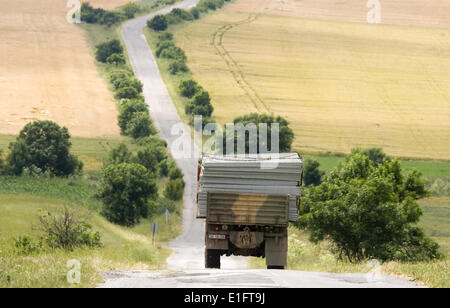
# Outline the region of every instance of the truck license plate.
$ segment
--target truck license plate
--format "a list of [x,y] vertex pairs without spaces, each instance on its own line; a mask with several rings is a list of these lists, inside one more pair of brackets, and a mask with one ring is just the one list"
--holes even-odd
[[210,239],[226,239],[226,235],[213,234],[209,234],[208,237]]

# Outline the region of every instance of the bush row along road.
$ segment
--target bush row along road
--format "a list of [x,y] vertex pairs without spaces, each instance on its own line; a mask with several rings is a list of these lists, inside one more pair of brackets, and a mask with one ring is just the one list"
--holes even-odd
[[[144,95],[152,116],[155,126],[160,130],[160,135],[167,143],[178,164],[185,174],[186,187],[184,195],[183,228],[182,235],[170,243],[169,247],[173,249],[173,255],[169,258],[167,266],[168,271],[118,271],[105,273],[106,283],[100,287],[237,287],[411,287],[415,285],[405,280],[383,276],[374,281],[368,280],[366,275],[359,274],[339,275],[323,273],[310,273],[294,271],[258,270],[246,270],[246,258],[238,257],[222,257],[222,270],[204,270],[204,221],[195,218],[196,206],[195,202],[197,169],[199,150],[194,145],[190,157],[184,158],[179,157],[181,149],[172,147],[182,140],[184,144],[193,144],[188,129],[183,125],[160,74],[158,67],[152,52],[142,32],[147,20],[158,14],[167,14],[174,8],[188,9],[196,5],[199,0],[187,0],[157,12],[130,21],[124,24],[121,34],[126,46],[131,63],[136,75],[144,84]],[[173,127],[185,127],[185,132],[181,138],[172,134]]]

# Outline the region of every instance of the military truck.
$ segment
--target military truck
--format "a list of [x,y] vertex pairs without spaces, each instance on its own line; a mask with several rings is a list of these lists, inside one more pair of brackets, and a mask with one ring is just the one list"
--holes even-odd
[[198,171],[197,218],[206,219],[205,228],[205,268],[220,268],[220,262],[221,256],[252,256],[266,258],[267,269],[284,269],[286,265],[288,245],[288,234],[287,230],[289,221],[294,222],[298,220],[302,180],[303,162],[295,152],[286,154],[262,154],[255,156],[224,156],[204,155],[199,163]]

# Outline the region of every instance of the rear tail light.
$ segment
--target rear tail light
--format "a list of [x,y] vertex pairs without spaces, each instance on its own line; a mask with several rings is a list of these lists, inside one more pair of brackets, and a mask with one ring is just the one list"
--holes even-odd
[[215,231],[219,231],[220,229],[219,225],[218,227],[217,225],[215,228]]

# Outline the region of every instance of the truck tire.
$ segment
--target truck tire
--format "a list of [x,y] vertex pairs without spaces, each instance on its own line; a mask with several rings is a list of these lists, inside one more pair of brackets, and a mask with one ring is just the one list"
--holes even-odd
[[220,251],[218,250],[209,249],[205,249],[205,268],[213,268],[220,269],[221,264],[220,263]]
[[283,270],[286,268],[283,266],[278,266],[272,265],[268,265],[267,268],[268,270],[273,269]]

